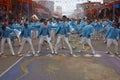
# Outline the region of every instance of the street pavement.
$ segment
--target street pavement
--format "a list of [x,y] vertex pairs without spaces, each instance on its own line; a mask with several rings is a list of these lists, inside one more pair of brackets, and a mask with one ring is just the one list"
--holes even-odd
[[[107,51],[106,45],[103,41],[102,39],[98,40],[92,40],[92,42],[93,46],[96,51],[97,54],[103,55],[103,57],[97,59],[92,57],[88,58],[84,57],[83,55],[87,53],[91,53],[89,49],[82,53],[83,54],[78,53],[80,45],[80,40],[78,40],[77,48],[75,49],[73,49],[73,53],[79,56],[77,57],[71,57],[69,54],[69,50],[66,45],[66,49],[60,50],[58,51],[59,55],[55,55],[51,57],[47,56],[46,55],[50,53],[50,50],[45,48],[43,48],[43,52],[41,56],[37,57],[38,58],[31,56],[33,57],[24,57],[18,64],[20,67],[22,63],[23,64],[26,64],[25,61],[28,62],[26,61],[34,60],[32,61],[36,63],[34,64],[38,64],[38,61],[36,60],[40,60],[39,63],[40,61],[39,65],[37,65],[38,67],[34,66],[35,70],[40,66],[44,63],[44,64],[40,69],[38,72],[42,77],[43,79],[37,79],[40,80],[74,80],[118,80],[120,79],[120,78],[118,75],[120,74],[118,67],[120,67],[120,66],[114,64],[120,64],[120,58],[116,56],[115,55],[113,60],[110,55],[106,54],[105,53],[106,49]],[[2,74],[12,65],[18,60],[22,57],[16,56],[11,56],[10,51],[8,45],[9,44],[5,44],[5,55],[8,57],[0,57],[0,74]],[[51,77],[44,78],[48,75],[43,76],[46,73],[41,73],[39,72],[42,68],[43,67],[48,66],[43,70],[46,70],[49,66],[49,65],[51,65],[56,68],[55,69],[56,70],[58,70],[59,74],[57,72],[56,75],[59,79],[56,78],[55,75],[51,74],[49,75],[54,76],[50,79],[46,79]],[[30,49],[30,47],[28,43],[26,43],[26,45],[24,47],[24,53],[28,53],[28,52]],[[19,46],[18,41],[15,41],[14,46],[15,53],[17,53]],[[37,49],[38,43],[38,39],[33,39],[33,44],[36,51]],[[98,70],[102,70],[104,74],[103,75],[101,74],[100,76],[98,75],[96,77],[94,76],[95,74],[99,74],[101,72]],[[26,77],[23,79],[23,77],[19,77],[19,79],[17,80],[25,80],[29,77]],[[63,72],[65,71],[69,71],[69,65],[71,70],[71,68],[74,69],[70,71],[72,71],[70,75],[69,73],[71,72]],[[90,66],[91,67],[86,67],[86,69],[83,67],[88,66],[87,63],[86,65],[87,61]],[[113,53],[114,50],[114,47],[112,45],[111,49]],[[63,54],[68,55],[64,57],[62,56],[59,56]],[[93,71],[92,70],[93,75],[91,75],[90,76],[91,68]],[[106,79],[102,79],[101,77],[103,76],[107,78]],[[29,80],[33,80],[30,76],[29,79]],[[32,65],[35,63],[28,63]],[[81,71],[76,72],[74,72],[78,70],[80,70]],[[66,78],[70,76],[74,76],[69,78]],[[75,64],[79,64],[79,65],[77,65],[74,67]],[[80,64],[86,64],[83,66]],[[97,70],[97,71],[94,71],[94,68]],[[0,80],[4,80],[2,77]],[[117,42],[119,42],[119,46],[120,45],[120,41]],[[61,63],[61,60],[65,60],[63,61]],[[68,65],[69,61],[71,61],[70,64],[69,63]],[[64,69],[60,71],[59,69]],[[64,76],[64,78],[60,78],[63,76]],[[120,51],[120,47],[119,48],[119,53]],[[50,67],[51,68],[54,70],[54,68]],[[82,72],[81,68],[82,69],[84,70]],[[66,73],[66,75],[62,74],[65,73]],[[73,45],[72,41],[71,44],[72,45]],[[19,73],[17,77],[20,75]],[[33,78],[36,76],[32,76]],[[82,75],[77,75],[79,74],[81,74]],[[111,77],[109,76],[114,75]],[[48,63],[49,64],[45,64],[46,63]],[[54,63],[52,64],[50,64],[50,63]],[[86,70],[87,68],[89,70]],[[56,74],[54,72],[52,73]],[[36,73],[35,73],[36,75],[38,74]],[[99,77],[99,79],[96,78]],[[110,65],[111,67],[108,66]],[[79,66],[80,68],[77,67]],[[93,67],[94,66],[95,66],[97,67]],[[67,69],[68,67],[68,70],[65,69]],[[24,69],[23,72],[25,71]],[[9,70],[8,73],[9,75]],[[106,74],[109,73],[111,74]],[[119,78],[119,79],[115,79],[118,78]],[[74,64],[72,64],[73,62]],[[30,75],[32,75],[31,73]],[[5,80],[7,80],[6,78]],[[12,80],[14,80],[13,78]],[[65,62],[67,63],[64,63]],[[61,64],[58,64],[59,63]],[[25,65],[22,65],[23,66]],[[61,66],[62,65],[64,66]],[[113,66],[114,65],[116,66]],[[104,71],[105,70],[107,71]],[[83,74],[84,73],[86,74]],[[52,79],[53,78],[55,79]]]

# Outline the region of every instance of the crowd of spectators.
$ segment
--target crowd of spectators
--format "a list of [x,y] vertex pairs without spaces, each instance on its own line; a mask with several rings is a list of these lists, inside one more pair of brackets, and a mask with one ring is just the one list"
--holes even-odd
[[11,22],[15,20],[20,20],[24,17],[28,15],[24,15],[21,11],[20,9],[15,9],[7,11],[8,10],[4,7],[0,7],[0,22],[4,22],[6,25],[10,22]]

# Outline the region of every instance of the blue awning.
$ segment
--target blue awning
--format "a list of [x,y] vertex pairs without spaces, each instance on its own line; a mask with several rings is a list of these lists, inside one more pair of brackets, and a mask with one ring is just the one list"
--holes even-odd
[[120,8],[120,4],[116,4],[115,3],[114,8]]

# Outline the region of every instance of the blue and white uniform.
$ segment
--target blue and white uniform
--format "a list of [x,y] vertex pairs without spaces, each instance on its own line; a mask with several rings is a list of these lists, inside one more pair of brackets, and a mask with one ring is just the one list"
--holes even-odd
[[72,33],[79,31],[79,28],[76,22],[74,21],[70,21],[70,24],[71,32],[74,32]]
[[30,25],[31,26],[38,27],[33,31],[32,32],[33,39],[34,37],[36,39],[38,35],[38,31],[37,28],[40,28],[41,24],[41,22],[34,22],[36,23],[31,22]]
[[93,26],[89,24],[90,25],[86,25],[83,29],[81,34],[82,36],[81,44],[79,53],[80,52],[81,52],[84,45],[86,42],[90,47],[91,49],[93,54],[95,54],[95,51],[91,43],[91,39],[90,39],[92,36],[94,31],[94,27]]
[[107,31],[108,25],[109,23],[107,21],[103,21],[102,23],[102,27],[100,33],[101,31],[102,35],[105,35]]
[[53,44],[55,41],[55,30],[56,28],[55,23],[51,22],[52,23],[48,23],[48,28],[50,32],[50,38]]
[[38,31],[39,42],[38,45],[38,53],[41,52],[41,47],[43,43],[44,40],[46,40],[49,44],[52,54],[54,53],[52,45],[50,41],[51,40],[50,37],[50,28],[49,30],[50,25],[49,24],[45,25],[46,24],[42,23],[41,26]]
[[81,30],[87,25],[89,24],[85,21],[83,20],[81,20],[80,25],[80,30]]
[[20,48],[18,52],[19,55],[21,53],[23,48],[26,41],[30,44],[31,49],[34,55],[35,53],[35,49],[34,51],[33,45],[31,39],[32,35],[31,31],[35,29],[34,27],[30,27],[30,26],[29,24],[27,28],[24,27],[26,26],[22,27],[21,35],[22,39],[22,40]]
[[79,31],[79,27],[78,24],[74,21],[70,21],[70,26],[71,32],[69,33],[71,33],[69,37],[69,41],[71,38],[71,36],[74,40],[73,43],[73,48],[76,48],[76,46],[79,34],[78,35]]
[[108,21],[103,21],[102,23],[102,27],[100,31],[103,37],[104,43],[106,43],[106,39],[105,36],[108,30],[111,26],[111,23]]
[[13,28],[16,33],[16,35],[14,34],[11,35],[13,36],[17,36],[17,37],[19,41],[19,44],[21,40],[20,39],[21,32],[23,27],[23,25],[18,24],[14,24],[11,26],[12,30]]
[[1,38],[2,36],[1,43],[1,54],[5,53],[4,52],[4,46],[6,39],[8,43],[11,51],[12,55],[15,55],[11,42],[11,38],[10,40],[12,31],[15,35],[16,34],[14,30],[8,27],[7,26],[5,31],[1,29],[0,28]]
[[118,53],[118,40],[120,35],[119,34],[120,30],[116,28],[116,30],[114,27],[110,27],[112,28],[109,28],[106,34],[107,42],[107,47],[108,51],[106,52],[110,52],[110,48],[109,50],[111,44],[113,43],[115,46],[115,53],[119,54]]
[[94,31],[94,38],[99,40],[100,28],[101,30],[102,25],[98,22],[93,22],[92,25],[93,26],[95,30]]
[[70,54],[73,54],[73,52],[70,44],[68,40],[68,34],[70,29],[68,28],[70,28],[68,23],[66,22],[62,22],[57,26],[56,30],[55,34],[56,32],[56,35],[58,35],[57,41],[55,47],[55,53],[57,54],[58,47],[60,42],[62,39],[65,40],[65,41],[67,44],[70,50]]
[[89,24],[85,21],[83,20],[81,20],[80,24],[78,25],[79,27],[79,31],[81,35],[83,28],[87,25]]

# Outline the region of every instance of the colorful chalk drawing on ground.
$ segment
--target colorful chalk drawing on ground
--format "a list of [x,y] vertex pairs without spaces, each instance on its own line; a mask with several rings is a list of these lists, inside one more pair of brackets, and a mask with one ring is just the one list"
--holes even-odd
[[[35,80],[33,79],[38,80],[120,80],[120,72],[117,72],[117,69],[115,69],[120,67],[120,66],[116,66],[120,64],[120,60],[119,60],[115,58],[107,56],[109,55],[104,55],[103,53],[103,57],[99,58],[91,57],[85,57],[81,56],[76,58],[68,56],[58,56],[54,55],[53,57],[44,56],[34,57],[25,57],[12,68],[5,74],[2,76],[0,80]],[[113,63],[113,61],[116,61],[116,63]],[[106,56],[106,58],[104,57]]]

